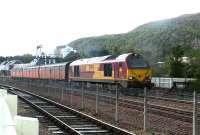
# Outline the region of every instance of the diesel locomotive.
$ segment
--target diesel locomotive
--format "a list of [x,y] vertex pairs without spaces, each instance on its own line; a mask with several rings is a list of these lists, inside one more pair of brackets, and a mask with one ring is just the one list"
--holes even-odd
[[140,54],[136,53],[126,53],[115,57],[111,55],[82,59],[76,60],[72,62],[68,62],[55,64],[36,66],[32,66],[28,67],[18,66],[14,67],[11,71],[11,77],[14,78],[40,79],[59,80],[70,82],[78,82],[93,83],[108,84],[106,85],[119,83],[121,87],[125,88],[142,87],[146,86],[147,87],[151,87],[151,72],[152,74],[151,68],[149,64]]

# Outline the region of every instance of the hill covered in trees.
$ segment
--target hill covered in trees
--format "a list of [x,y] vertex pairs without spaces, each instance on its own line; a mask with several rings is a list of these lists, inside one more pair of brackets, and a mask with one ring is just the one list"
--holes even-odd
[[24,55],[10,56],[5,57],[1,56],[0,57],[0,63],[4,61],[18,60],[19,60],[23,63],[28,63],[32,61],[32,60],[36,57],[30,54],[24,54]]
[[[82,38],[74,41],[68,44],[70,46],[78,50],[81,56],[82,57],[86,57],[99,56],[109,54],[115,54],[113,55],[120,54],[126,52],[130,52],[134,51],[142,53],[149,61],[153,64],[159,61],[165,61],[166,57],[170,54],[172,48],[178,45],[182,46],[184,50],[191,52],[190,50],[197,49],[195,48],[200,48],[200,13],[196,14],[191,14],[185,15],[175,18],[157,21],[151,22],[140,26],[129,32],[123,34],[107,35],[100,36],[96,37],[92,37]],[[185,53],[187,56],[187,52]]]

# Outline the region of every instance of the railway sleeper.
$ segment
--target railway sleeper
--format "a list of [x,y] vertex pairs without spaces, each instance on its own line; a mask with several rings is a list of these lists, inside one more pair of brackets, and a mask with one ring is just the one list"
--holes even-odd
[[[16,92],[18,96],[26,102],[30,104],[35,108],[37,109],[47,117],[50,118],[61,127],[70,132],[70,134],[73,133],[77,134],[79,133],[85,135],[95,134],[98,135],[108,135],[115,134],[113,135],[120,134],[124,134],[122,135],[129,134],[127,135],[132,134],[132,133],[125,131],[113,126],[102,122],[89,116],[69,108],[59,104],[53,101],[47,99],[30,93],[31,96],[26,97],[28,96],[23,97],[22,90],[18,89],[20,92]],[[46,107],[39,105],[31,103],[33,102],[39,102],[43,101],[45,100],[47,104],[45,105]],[[72,114],[76,115],[78,117],[70,117],[64,118],[63,115],[56,115],[59,114],[64,114],[64,116],[73,116]],[[57,128],[54,128],[54,132],[58,132],[61,131]],[[75,128],[77,129],[74,129],[75,127],[72,128],[72,125],[78,125],[80,126]],[[87,127],[83,125],[93,125]],[[27,94],[28,93],[29,95],[29,92],[23,91]],[[66,111],[68,111],[67,115],[65,115],[66,113]],[[38,97],[39,99],[39,100],[37,99]],[[54,117],[57,116],[59,117]],[[65,120],[60,120],[63,119]],[[54,106],[55,104],[55,108]]]

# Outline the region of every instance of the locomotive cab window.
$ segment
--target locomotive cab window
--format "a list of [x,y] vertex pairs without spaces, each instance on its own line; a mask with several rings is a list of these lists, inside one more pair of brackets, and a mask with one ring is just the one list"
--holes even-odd
[[112,64],[104,64],[104,76],[107,77],[111,77],[112,75]]
[[80,71],[79,66],[74,66],[74,77],[80,77]]
[[149,67],[148,63],[146,61],[143,57],[139,55],[134,55],[136,56],[132,55],[128,57],[127,62],[128,66],[130,69],[135,68],[145,68]]

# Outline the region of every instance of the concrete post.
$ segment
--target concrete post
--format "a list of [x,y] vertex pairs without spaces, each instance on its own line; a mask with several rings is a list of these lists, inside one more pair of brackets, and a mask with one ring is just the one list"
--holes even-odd
[[198,134],[197,125],[197,95],[195,90],[194,89],[193,96],[193,135],[197,135]]
[[118,85],[116,85],[116,96],[115,109],[115,122],[118,122],[118,104],[119,94],[118,89]]
[[143,126],[145,132],[147,129],[147,91],[145,90],[147,90],[145,86],[144,91],[144,125]]
[[6,101],[7,103],[12,116],[12,118],[15,118],[13,117],[17,115],[17,114],[18,100],[17,95],[10,95],[8,94],[5,99],[6,99]]
[[19,116],[15,116],[14,118],[14,122],[16,126],[15,126],[17,133],[17,135],[39,135],[39,123],[38,119],[34,118],[26,117]]
[[99,104],[99,85],[97,83],[96,88],[96,114],[98,114]]

